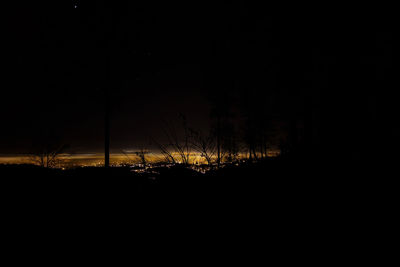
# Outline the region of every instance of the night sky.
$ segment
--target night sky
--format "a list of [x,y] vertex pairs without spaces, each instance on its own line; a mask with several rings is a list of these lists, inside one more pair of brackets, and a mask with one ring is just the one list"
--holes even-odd
[[[0,145],[1,153],[25,153],[36,139],[46,133],[59,136],[76,152],[103,151],[104,86],[110,88],[111,118],[111,151],[147,145],[150,137],[161,138],[160,123],[164,120],[177,120],[179,112],[185,114],[193,127],[204,129],[209,128],[214,96],[221,95],[227,99],[232,98],[232,110],[239,110],[245,97],[253,105],[265,105],[280,123],[295,120],[305,123],[307,112],[311,112],[313,135],[319,144],[326,142],[332,147],[338,144],[343,147],[356,143],[363,148],[367,139],[381,140],[384,134],[370,133],[379,130],[394,138],[398,130],[394,115],[397,110],[394,94],[395,83],[394,18],[388,11],[389,7],[383,9],[340,6],[255,6],[244,2],[227,2],[223,4],[154,2],[150,1],[132,1],[128,4],[120,1],[55,1],[51,4],[33,3],[10,7],[7,11],[3,55],[6,69],[3,73],[1,105],[2,127]],[[279,135],[285,132],[282,125]]]

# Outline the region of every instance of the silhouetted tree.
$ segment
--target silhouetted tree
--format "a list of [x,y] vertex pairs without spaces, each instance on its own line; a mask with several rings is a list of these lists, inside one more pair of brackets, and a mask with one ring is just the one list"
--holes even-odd
[[235,127],[233,120],[225,120],[223,124],[222,125],[220,130],[222,134],[221,143],[221,159],[226,161],[231,162],[236,160],[239,154],[239,147],[238,140]]
[[203,134],[201,130],[195,130],[191,129],[191,146],[192,146],[194,150],[198,151],[201,155],[207,162],[208,165],[212,165],[213,161],[216,155],[217,149],[215,137],[215,135],[210,132],[208,135]]
[[[181,134],[179,134],[174,124],[170,122],[164,121],[164,126],[162,130],[166,139],[165,145],[155,140],[154,141],[167,161],[173,163],[179,162],[185,164],[189,164],[190,162],[191,149],[190,130],[187,124],[186,117],[182,114],[178,114],[181,120],[182,129]],[[174,156],[176,152],[178,156]]]
[[163,144],[153,139],[153,142],[156,144],[160,151],[163,156],[164,156],[164,160],[169,163],[175,164],[177,161],[174,156],[173,153],[173,151],[171,151],[171,147],[168,145]]
[[97,43],[98,48],[101,53],[98,57],[98,67],[99,77],[101,77],[99,87],[103,88],[104,96],[104,145],[105,167],[109,167],[110,157],[110,123],[111,103],[110,98],[111,96],[110,91],[116,87],[118,83],[116,76],[119,72],[118,67],[113,61],[120,55],[121,51],[117,36],[118,36],[121,26],[120,21],[121,13],[124,9],[124,4],[121,5],[103,0],[98,0],[93,6],[95,11],[94,13],[94,17],[91,18],[95,24]]
[[149,152],[146,150],[142,148],[138,151],[134,152],[137,157],[139,157],[140,161],[144,168],[145,166],[146,168],[147,163],[146,156]]
[[57,167],[61,163],[60,156],[66,150],[67,146],[67,145],[46,144],[40,147],[35,151],[31,154],[30,158],[33,163],[42,167],[48,168],[52,168]]
[[219,88],[214,92],[209,93],[208,98],[211,104],[211,110],[210,114],[211,122],[211,126],[212,132],[215,137],[216,153],[216,163],[219,168],[223,158],[227,151],[227,148],[229,151],[233,142],[231,142],[234,138],[235,131],[234,130],[234,112],[231,108],[234,106],[235,98],[233,92],[222,88],[227,85],[221,85],[221,88]]

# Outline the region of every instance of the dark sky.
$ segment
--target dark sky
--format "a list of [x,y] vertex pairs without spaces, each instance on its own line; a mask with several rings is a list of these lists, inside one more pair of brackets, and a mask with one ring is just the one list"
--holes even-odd
[[[375,106],[376,94],[368,92],[372,87],[367,77],[373,76],[373,84],[384,81],[392,70],[394,18],[385,10],[356,8],[323,6],[255,6],[243,1],[207,4],[198,2],[181,3],[142,1],[118,2],[117,1],[55,1],[51,4],[31,3],[10,7],[6,19],[4,60],[6,67],[2,81],[2,136],[0,146],[2,152],[22,152],[46,131],[59,135],[77,151],[101,151],[103,136],[103,92],[106,85],[111,91],[111,147],[113,152],[128,147],[136,147],[148,141],[150,135],[157,138],[161,135],[160,123],[163,119],[176,120],[179,112],[186,114],[193,127],[208,128],[211,99],[216,92],[228,92],[240,97],[244,91],[254,100],[268,94],[274,99],[275,105],[287,108],[290,113],[299,113],[298,102],[307,94],[316,102],[331,99],[326,104],[331,108],[335,108],[334,99],[349,107],[339,112],[341,118],[356,111],[356,100],[361,95],[365,104],[371,97],[373,103],[364,105]],[[349,95],[347,88],[354,88]]]

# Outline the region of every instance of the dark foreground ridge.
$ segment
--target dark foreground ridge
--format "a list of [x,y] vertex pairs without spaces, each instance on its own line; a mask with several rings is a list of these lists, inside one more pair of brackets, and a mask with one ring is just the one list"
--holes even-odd
[[[42,232],[36,230],[44,228],[46,232],[52,231],[79,238],[88,234],[96,241],[104,238],[104,230],[122,237],[132,234],[134,239],[140,234],[145,235],[147,241],[153,245],[148,233],[172,235],[166,240],[171,241],[180,233],[195,242],[200,239],[212,240],[223,234],[224,243],[244,237],[259,239],[263,242],[271,242],[277,250],[283,245],[294,244],[296,250],[303,249],[303,242],[314,242],[322,253],[327,247],[317,245],[323,242],[335,247],[335,240],[340,243],[340,248],[347,247],[350,252],[354,250],[351,240],[368,247],[379,237],[392,234],[387,225],[393,225],[398,197],[397,190],[389,168],[372,164],[323,164],[315,162],[296,162],[272,159],[263,162],[243,164],[238,166],[229,166],[202,174],[182,166],[154,170],[146,174],[133,173],[129,168],[82,168],[67,170],[44,169],[33,166],[0,166],[4,221],[9,225],[6,229],[16,229],[20,232],[29,234],[36,233],[40,236]],[[248,244],[239,242],[242,247]],[[253,247],[260,242],[253,242]]]
[[300,161],[296,162],[277,159],[271,159],[260,162],[252,163],[245,163],[238,165],[228,165],[222,168],[209,171],[204,174],[181,165],[153,168],[143,173],[138,173],[127,167],[114,167],[110,168],[88,167],[64,170],[56,169],[48,169],[30,165],[4,165],[0,166],[2,189],[3,193],[32,199],[44,196],[49,197],[49,202],[53,198],[75,201],[79,199],[94,198],[100,199],[105,198],[119,199],[122,201],[137,197],[171,199],[169,198],[182,197],[195,199],[222,198],[247,200],[254,198],[258,198],[275,202],[289,202],[308,201],[316,203],[322,200],[342,202],[349,198],[356,199],[362,202],[371,200],[375,197],[390,197],[394,179],[390,169],[386,166],[376,164],[346,163],[324,163],[313,161],[308,162]]

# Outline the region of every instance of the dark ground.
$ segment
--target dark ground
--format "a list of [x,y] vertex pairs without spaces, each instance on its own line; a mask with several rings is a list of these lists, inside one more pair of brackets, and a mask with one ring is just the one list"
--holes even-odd
[[133,172],[127,167],[115,167],[107,169],[96,167],[88,167],[65,170],[53,169],[46,169],[29,165],[4,165],[0,166],[2,189],[3,193],[18,201],[25,198],[33,200],[40,199],[51,202],[57,200],[64,202],[84,201],[89,199],[106,200],[125,203],[135,198],[141,199],[164,200],[180,199],[184,201],[191,200],[198,202],[222,199],[226,202],[236,203],[254,201],[258,204],[267,203],[274,203],[278,205],[295,205],[299,203],[312,206],[326,204],[342,203],[348,201],[354,201],[362,205],[379,201],[395,197],[394,192],[395,175],[390,168],[381,164],[363,164],[359,162],[323,163],[319,161],[294,161],[278,159],[270,159],[263,162],[253,163],[244,163],[239,166],[228,166],[202,174],[182,166],[177,166],[169,168],[155,168],[148,172],[140,174]]
[[[120,254],[138,252],[150,262],[162,256],[158,251],[162,251],[170,258],[194,255],[191,261],[204,260],[212,255],[232,260],[249,253],[254,256],[246,258],[246,262],[260,258],[269,261],[276,256],[283,261],[342,262],[350,257],[357,262],[365,260],[379,262],[387,261],[394,249],[387,240],[394,238],[397,214],[398,193],[394,174],[387,168],[381,165],[348,163],[292,162],[288,160],[270,160],[264,162],[228,167],[205,174],[199,174],[180,166],[169,169],[158,170],[160,175],[141,175],[130,172],[128,168],[86,168],[64,171],[43,169],[31,166],[0,166],[3,233],[11,236],[8,247],[26,246],[28,251],[32,251],[39,241],[46,241],[49,248],[46,252],[65,256],[66,251],[60,250],[59,244],[88,256],[89,250],[106,251],[104,258],[115,250]],[[77,253],[67,252],[66,260],[76,257]],[[132,243],[139,245],[139,250],[131,250]],[[119,257],[111,257],[111,262],[119,261]],[[179,248],[173,255],[167,252]],[[29,259],[39,258],[38,253]],[[92,256],[98,260],[100,256]]]

